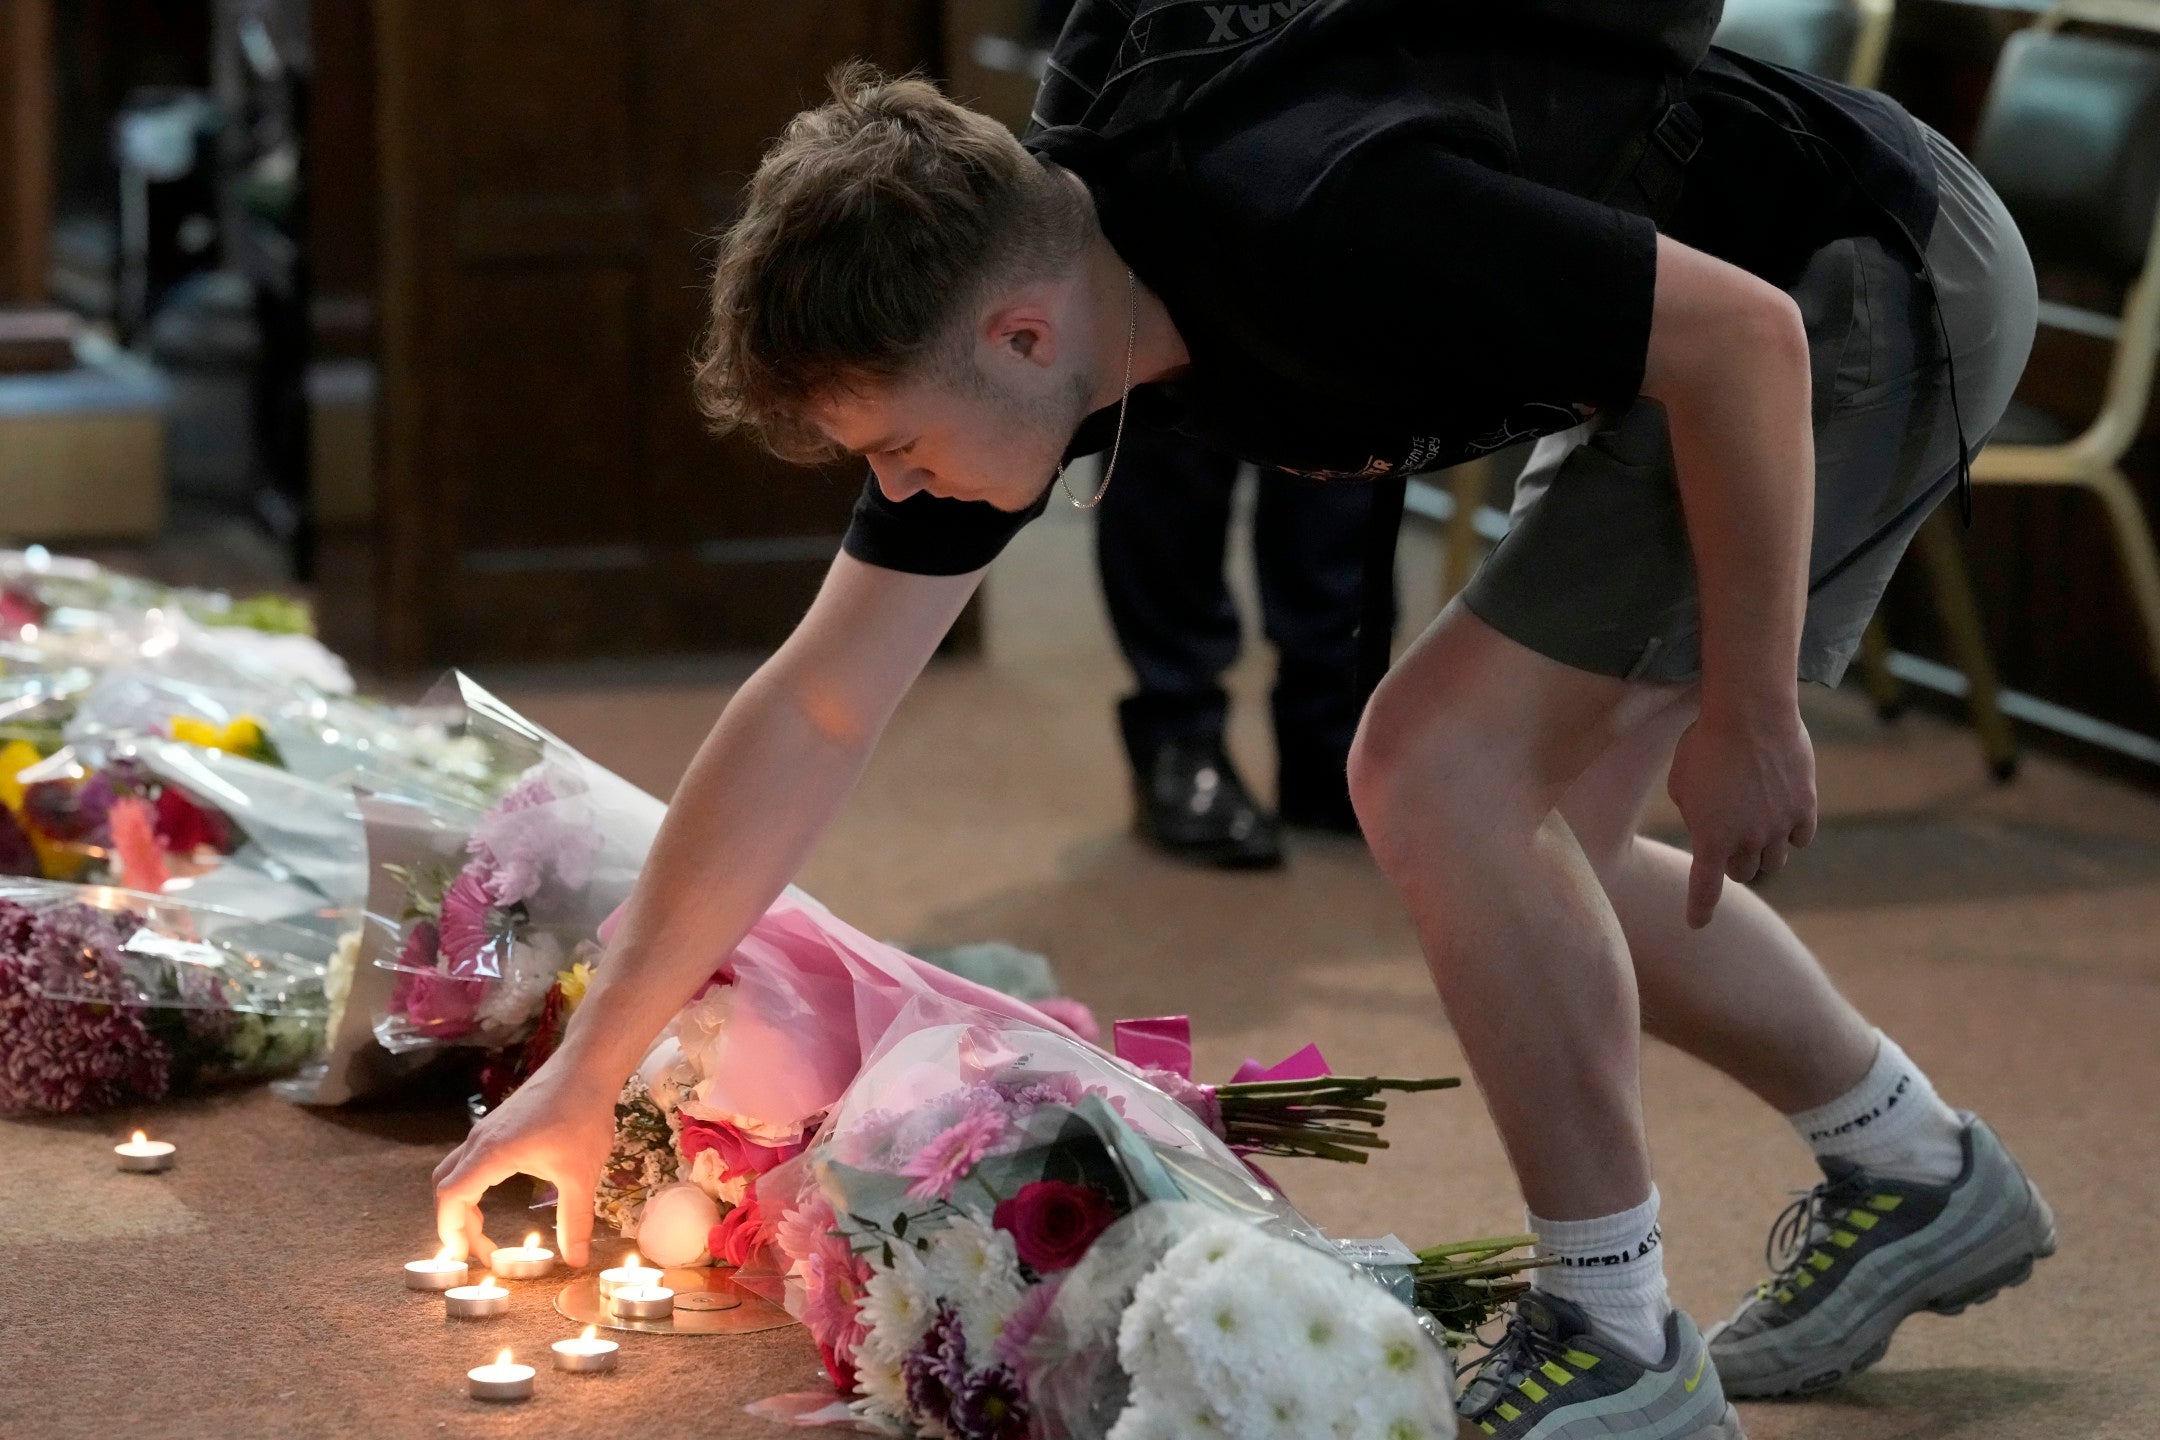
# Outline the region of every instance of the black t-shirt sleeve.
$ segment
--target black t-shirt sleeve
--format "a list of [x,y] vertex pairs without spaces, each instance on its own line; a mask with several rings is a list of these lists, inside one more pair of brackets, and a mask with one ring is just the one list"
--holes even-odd
[[1045,511],[1049,490],[1024,512],[1007,512],[983,502],[950,499],[919,492],[896,504],[879,490],[874,473],[868,477],[842,542],[846,553],[864,563],[904,573],[941,576],[969,574],[992,563],[1018,531]]
[[1526,402],[1606,404],[1632,399],[1640,388],[1648,346],[1656,268],[1656,229],[1648,219],[1499,171],[1452,153],[1413,127],[1390,130],[1362,143],[1329,168],[1283,231],[1282,257],[1297,256],[1298,269],[1273,277],[1290,343],[1348,366],[1353,384],[1365,394],[1385,396],[1392,408],[1417,409],[1420,397],[1510,405]]

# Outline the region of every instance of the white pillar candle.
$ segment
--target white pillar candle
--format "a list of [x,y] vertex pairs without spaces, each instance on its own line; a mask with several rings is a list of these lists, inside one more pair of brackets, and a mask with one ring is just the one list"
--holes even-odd
[[602,1299],[609,1299],[617,1289],[627,1286],[657,1286],[664,1276],[661,1270],[643,1265],[636,1252],[632,1252],[626,1264],[600,1271],[598,1288]]
[[495,1276],[507,1279],[542,1279],[555,1270],[556,1254],[540,1244],[540,1236],[537,1232],[528,1236],[524,1245],[499,1247],[489,1257],[489,1266]]
[[406,1288],[422,1291],[442,1291],[466,1285],[468,1280],[468,1267],[465,1260],[453,1258],[446,1249],[432,1259],[409,1262],[404,1266]]
[[156,1173],[172,1168],[177,1147],[169,1142],[147,1140],[143,1131],[137,1130],[129,1141],[114,1147],[118,1167],[121,1171],[136,1173]]
[[617,1288],[608,1302],[618,1316],[627,1320],[662,1320],[670,1317],[673,1309],[675,1292],[667,1287],[656,1285],[625,1285]]
[[555,1342],[551,1345],[556,1369],[569,1372],[592,1373],[611,1371],[616,1368],[620,1347],[616,1341],[597,1338],[595,1326],[588,1325],[579,1337]]
[[474,1399],[499,1402],[528,1400],[533,1395],[535,1367],[513,1362],[511,1351],[504,1349],[493,1364],[476,1367],[468,1371],[469,1392]]
[[458,1286],[444,1291],[447,1317],[471,1319],[495,1317],[507,1313],[511,1293],[490,1280],[483,1280],[479,1284]]

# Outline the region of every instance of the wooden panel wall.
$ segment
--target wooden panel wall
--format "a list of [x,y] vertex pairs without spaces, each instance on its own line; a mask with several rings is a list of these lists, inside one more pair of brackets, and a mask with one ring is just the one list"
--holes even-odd
[[53,89],[54,57],[51,0],[0,0],[0,304],[32,304],[44,300],[48,286],[50,229],[53,203]]
[[856,54],[900,70],[928,62],[935,34],[928,0],[606,0],[428,0],[375,0],[383,453],[379,513],[382,656],[401,667],[482,656],[528,657],[771,643],[793,626],[828,563],[860,482],[856,466],[818,475],[778,465],[741,442],[716,442],[703,431],[689,396],[687,357],[702,319],[706,238],[725,223],[764,143],[795,111],[818,98],[823,72]]

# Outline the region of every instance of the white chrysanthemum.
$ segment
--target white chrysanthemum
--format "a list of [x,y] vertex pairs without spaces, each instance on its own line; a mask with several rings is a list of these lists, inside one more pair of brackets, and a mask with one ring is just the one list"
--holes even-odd
[[1400,1302],[1335,1260],[1297,1243],[1226,1222],[1204,1227],[1174,1246],[1139,1285],[1119,1329],[1119,1357],[1133,1380],[1133,1436],[1156,1433],[1147,1427],[1168,1417],[1188,1433],[1213,1427],[1234,1440],[1297,1440],[1332,1435],[1341,1440],[1405,1440],[1452,1434],[1451,1385],[1447,1361]]
[[864,1346],[890,1354],[897,1369],[898,1359],[914,1347],[926,1331],[935,1314],[932,1283],[920,1256],[912,1248],[895,1246],[891,1267],[874,1264],[861,1301],[860,1317],[869,1335]]
[[861,1397],[852,1408],[866,1421],[891,1432],[903,1433],[906,1410],[906,1386],[899,1354],[865,1344],[854,1357],[856,1381]]
[[959,1301],[980,1291],[1001,1289],[1008,1282],[1016,1288],[1020,1283],[1019,1261],[1013,1237],[970,1215],[960,1214],[931,1236],[931,1244],[923,1256],[933,1292]]
[[520,1030],[535,1018],[562,965],[562,946],[554,936],[543,932],[513,941],[503,966],[503,974],[489,985],[477,1009],[476,1018],[483,1035],[508,1035]]

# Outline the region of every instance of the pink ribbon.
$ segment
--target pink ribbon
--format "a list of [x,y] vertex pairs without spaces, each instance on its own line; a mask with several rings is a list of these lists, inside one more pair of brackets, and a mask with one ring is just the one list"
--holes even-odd
[[1118,1020],[1113,1024],[1113,1051],[1120,1058],[1142,1069],[1166,1070],[1187,1079],[1191,1078],[1193,1057],[1190,1020],[1187,1015]]
[[[1192,1076],[1193,1054],[1190,1017],[1181,1015],[1116,1021],[1113,1027],[1113,1053],[1139,1068],[1168,1071],[1189,1080]],[[1310,1044],[1272,1066],[1263,1066],[1255,1059],[1247,1058],[1232,1077],[1232,1084],[1268,1081],[1314,1079],[1333,1073],[1317,1045]]]
[[1273,1066],[1262,1067],[1256,1059],[1247,1058],[1234,1074],[1230,1083],[1237,1084],[1271,1081],[1315,1079],[1331,1074],[1330,1067],[1316,1044],[1309,1044]]

